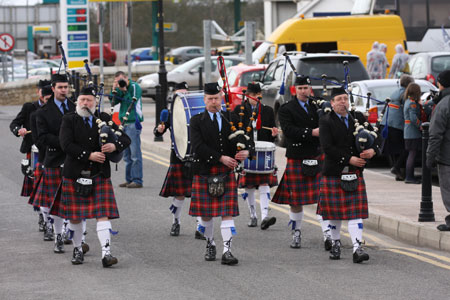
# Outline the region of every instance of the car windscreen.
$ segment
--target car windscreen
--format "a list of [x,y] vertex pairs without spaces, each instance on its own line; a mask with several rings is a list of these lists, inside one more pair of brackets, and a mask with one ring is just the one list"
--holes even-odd
[[438,73],[442,72],[442,71],[450,69],[450,55],[446,55],[444,56],[438,56],[433,58],[431,62],[431,68],[433,72]]
[[[321,85],[322,83],[321,78],[322,74],[326,74],[328,79],[329,80],[341,85],[344,80],[345,75],[343,61],[349,61],[349,73],[351,81],[368,80],[368,74],[360,60],[354,57],[316,57],[314,58],[304,58],[299,60],[298,67],[302,75],[309,75],[313,85]],[[327,85],[332,85],[333,83],[327,81]]]
[[251,82],[255,80],[255,75],[258,74],[259,74],[259,78],[262,78],[264,71],[265,70],[255,70],[257,71],[252,71],[246,72],[241,75],[240,86],[247,86],[249,82]]

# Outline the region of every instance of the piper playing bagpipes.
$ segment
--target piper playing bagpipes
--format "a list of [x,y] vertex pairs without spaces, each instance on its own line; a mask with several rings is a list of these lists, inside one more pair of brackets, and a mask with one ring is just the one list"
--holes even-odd
[[102,249],[102,261],[103,267],[109,267],[118,262],[117,258],[111,255],[111,224],[109,220],[118,218],[119,214],[110,177],[111,173],[109,154],[121,152],[130,145],[130,139],[124,132],[120,131],[117,125],[111,124],[114,130],[121,133],[114,142],[105,141],[100,135],[99,128],[103,122],[109,123],[111,117],[106,113],[98,113],[98,118],[94,115],[96,107],[95,92],[92,87],[86,87],[81,92],[77,100],[76,113],[69,113],[63,117],[59,138],[61,148],[66,154],[64,162],[63,177],[61,186],[51,208],[51,213],[70,220],[70,229],[73,234],[73,243],[74,247],[72,259],[72,264],[82,264],[84,260],[84,254],[82,248],[83,227],[81,221],[84,219],[97,218],[97,233]]
[[[255,141],[264,141],[273,143],[278,135],[278,129],[275,124],[275,119],[274,112],[272,108],[261,103],[257,99],[262,96],[260,84],[249,82],[247,88],[246,92],[243,96],[242,104],[235,107],[234,112],[238,117],[241,113],[243,117],[242,123],[248,124],[251,118],[254,110],[256,117],[249,125],[253,128],[249,136]],[[247,202],[250,213],[250,220],[248,224],[249,227],[257,227],[257,219],[255,197],[255,189],[259,189],[260,197],[261,221],[261,229],[265,230],[276,223],[276,217],[268,217],[270,194],[270,187],[277,186],[278,182],[275,171],[270,173],[254,173],[247,171],[243,174],[239,174],[238,184],[240,188],[245,188],[245,192],[242,196]]]
[[202,222],[205,229],[204,235],[207,241],[205,260],[212,261],[216,259],[216,246],[213,235],[213,217],[222,217],[221,230],[224,247],[221,264],[233,265],[238,263],[238,259],[233,256],[230,251],[232,242],[232,237],[236,232],[233,217],[239,216],[237,186],[234,170],[242,160],[246,159],[250,153],[248,149],[252,149],[253,141],[240,138],[234,125],[238,123],[237,117],[230,113],[228,119],[221,113],[222,93],[220,86],[216,82],[204,84],[204,94],[205,111],[192,117],[190,121],[190,128],[191,144],[194,151],[194,175],[192,185],[191,202],[189,215],[202,217]]
[[329,258],[335,260],[340,259],[341,252],[340,231],[342,220],[348,220],[348,230],[350,234],[353,246],[353,263],[359,263],[368,260],[369,256],[362,248],[363,219],[368,218],[368,207],[366,191],[363,175],[363,169],[366,164],[367,160],[380,153],[379,138],[367,131],[374,131],[362,113],[355,111],[353,102],[351,112],[348,112],[349,104],[349,97],[344,88],[333,88],[331,98],[332,112],[320,118],[320,143],[325,154],[325,158],[320,185],[320,199],[317,211],[322,216],[324,220],[328,220],[331,233],[332,245]]

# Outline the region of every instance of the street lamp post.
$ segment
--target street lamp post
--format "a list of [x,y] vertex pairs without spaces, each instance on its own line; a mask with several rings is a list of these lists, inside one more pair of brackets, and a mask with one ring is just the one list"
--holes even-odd
[[426,162],[426,153],[428,144],[429,136],[429,130],[430,122],[422,123],[423,132],[422,133],[422,190],[420,208],[418,222],[435,222],[435,217],[433,209],[432,193],[431,170],[427,167]]
[[[154,117],[159,118],[161,111],[167,107],[166,102],[168,86],[167,83],[167,72],[165,67],[164,58],[165,57],[164,52],[164,30],[163,7],[163,0],[158,0],[158,9],[159,41],[159,61],[160,61],[158,74],[159,76],[159,84],[161,87],[161,92],[159,96],[156,100],[156,113]],[[162,139],[158,139],[158,140],[162,141]]]

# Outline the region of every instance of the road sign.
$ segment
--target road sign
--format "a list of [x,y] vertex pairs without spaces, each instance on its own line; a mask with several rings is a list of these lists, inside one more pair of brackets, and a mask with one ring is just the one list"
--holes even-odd
[[15,44],[15,40],[14,40],[13,36],[7,33],[4,33],[0,34],[0,51],[5,52],[12,50]]
[[[177,24],[175,23],[164,23],[163,28],[164,26],[164,32],[176,32],[177,30]],[[156,23],[156,32],[159,32],[159,23]]]
[[52,28],[51,26],[32,26],[33,34],[51,34]]

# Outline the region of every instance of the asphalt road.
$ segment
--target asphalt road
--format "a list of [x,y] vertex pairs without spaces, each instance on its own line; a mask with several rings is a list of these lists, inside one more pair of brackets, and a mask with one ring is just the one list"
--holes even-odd
[[[277,224],[266,231],[246,226],[248,215],[246,205],[240,198],[241,216],[236,218],[237,235],[233,242],[232,252],[240,261],[237,266],[222,266],[219,259],[213,263],[204,261],[205,242],[194,239],[195,219],[188,216],[188,204],[183,207],[181,235],[177,237],[168,236],[172,220],[169,210],[170,200],[157,196],[167,169],[167,159],[148,153],[144,153],[144,188],[131,190],[119,188],[115,190],[121,218],[112,221],[113,229],[120,233],[112,239],[112,253],[119,258],[119,264],[109,269],[104,269],[101,264],[101,251],[95,230],[95,221],[89,219],[87,241],[91,248],[83,265],[73,266],[70,262],[72,247],[67,245],[65,254],[53,254],[53,242],[44,242],[37,229],[37,215],[27,203],[27,199],[19,196],[22,179],[19,166],[22,155],[18,151],[20,140],[9,133],[9,123],[19,107],[0,109],[0,135],[2,139],[0,150],[0,299],[345,299],[448,299],[450,292],[448,280],[450,273],[450,254],[406,245],[374,232],[365,231],[370,259],[366,264],[352,264],[350,238],[343,237],[344,248],[340,261],[330,261],[323,247],[320,228],[312,215],[308,214],[303,225],[302,250],[289,249],[291,238],[287,225],[289,221],[286,208],[281,206],[274,206],[270,213],[278,218]],[[120,162],[117,172],[113,172],[112,179],[115,187],[123,181],[124,165]],[[220,222],[215,220],[215,239],[220,242]],[[218,253],[223,249],[219,243]]]

